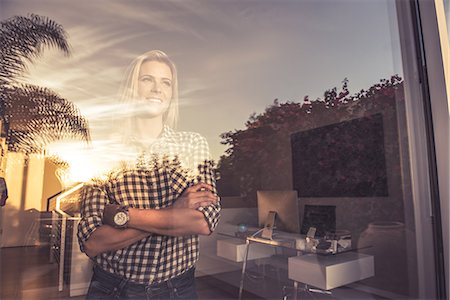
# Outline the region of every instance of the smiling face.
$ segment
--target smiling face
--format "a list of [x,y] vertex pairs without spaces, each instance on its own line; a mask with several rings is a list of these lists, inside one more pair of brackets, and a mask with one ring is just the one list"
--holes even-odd
[[153,117],[161,116],[165,113],[169,106],[172,98],[173,88],[173,77],[172,72],[169,66],[162,62],[156,61],[147,61],[141,65],[138,78],[138,94],[139,100],[138,100],[140,116]]

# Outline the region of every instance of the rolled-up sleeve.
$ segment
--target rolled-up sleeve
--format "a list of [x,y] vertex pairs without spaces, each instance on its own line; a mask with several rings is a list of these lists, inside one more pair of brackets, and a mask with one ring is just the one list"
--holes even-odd
[[199,207],[198,210],[202,212],[204,215],[207,222],[209,226],[210,231],[213,232],[217,226],[220,218],[220,209],[221,211],[220,201],[216,204],[203,207]]
[[[196,166],[198,170],[198,175],[194,181],[194,184],[201,182],[211,185],[213,188],[212,192],[218,197],[216,186],[215,172],[214,163],[210,156],[209,147],[207,142],[205,138],[199,135],[198,134],[195,144],[193,156],[194,166]],[[220,196],[219,200],[216,204],[198,208],[204,215],[207,222],[209,226],[210,231],[213,232],[217,226],[220,218],[220,212],[221,208],[220,201]]]
[[80,195],[81,199],[81,219],[78,225],[78,230],[77,234],[80,248],[84,253],[84,243],[88,240],[91,235],[98,227],[102,225],[102,219],[103,211],[105,206],[108,201],[108,196],[105,187],[97,184],[89,183],[84,186],[82,190]]

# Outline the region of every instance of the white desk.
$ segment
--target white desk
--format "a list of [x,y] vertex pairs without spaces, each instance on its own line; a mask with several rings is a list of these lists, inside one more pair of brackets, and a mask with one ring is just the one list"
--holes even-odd
[[311,285],[324,290],[330,290],[357,281],[374,276],[374,256],[354,252],[346,252],[327,256],[312,254],[306,254],[301,256],[291,257],[288,260],[288,275],[289,279]]
[[[299,282],[325,290],[329,290],[364,279],[369,277],[374,276],[374,257],[370,255],[362,254],[352,251],[330,255],[318,255],[313,253],[302,255],[302,251],[297,250],[298,256],[293,256],[288,259],[288,278],[294,281],[294,299],[297,299],[298,285]],[[284,237],[281,239],[269,240],[256,237],[247,237],[245,242],[241,239],[231,239],[218,241],[218,255],[235,261],[239,261],[243,262],[241,278],[239,290],[239,299],[242,299],[242,295],[247,261],[251,259],[266,257],[270,257],[271,253],[267,248],[283,247],[290,249],[295,249],[295,242]],[[265,252],[261,252],[262,245],[266,248]],[[254,246],[259,252],[252,253]],[[250,248],[250,244],[255,244],[251,247]],[[228,255],[226,246],[228,246]]]
[[[245,276],[246,267],[249,255],[250,245],[251,243],[255,243],[257,245],[268,245],[272,247],[282,247],[295,250],[295,244],[296,238],[303,238],[299,235],[294,236],[290,235],[288,237],[285,235],[279,235],[277,239],[270,240],[254,236],[250,236],[246,238],[246,243],[245,252],[242,269],[240,285],[239,290],[239,300],[243,299],[242,298],[243,289]],[[297,294],[296,294],[298,283],[294,281],[295,298]]]
[[[238,238],[226,238],[224,239],[217,240],[217,256],[230,260],[234,262],[243,262],[245,258],[246,252],[246,244],[245,240]],[[248,253],[247,260],[253,260],[257,259],[270,257],[275,254],[275,249],[273,246],[261,244],[255,244],[252,248],[252,252]]]

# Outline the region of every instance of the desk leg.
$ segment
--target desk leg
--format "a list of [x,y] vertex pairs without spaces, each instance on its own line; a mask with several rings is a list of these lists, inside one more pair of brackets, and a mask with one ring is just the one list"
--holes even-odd
[[244,283],[246,267],[248,256],[250,242],[247,238],[246,243],[245,252],[243,264],[242,269],[240,284],[239,291],[239,300],[242,300],[242,296]]
[[293,299],[296,300],[298,299],[298,282],[296,281],[294,281],[293,295]]

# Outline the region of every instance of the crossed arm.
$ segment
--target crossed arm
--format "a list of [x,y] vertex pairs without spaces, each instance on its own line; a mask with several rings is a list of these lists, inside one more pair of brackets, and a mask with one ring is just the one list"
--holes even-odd
[[97,228],[84,243],[84,251],[90,258],[104,252],[117,250],[130,245],[152,234],[156,234],[174,236],[180,236],[197,234],[204,235],[209,235],[211,231],[203,213],[197,209],[200,207],[217,204],[218,197],[211,192],[212,186],[204,183],[200,183],[186,189],[183,193],[176,201],[172,207],[158,210],[154,209],[145,209],[129,208],[129,221],[127,229],[117,229],[105,224]]

